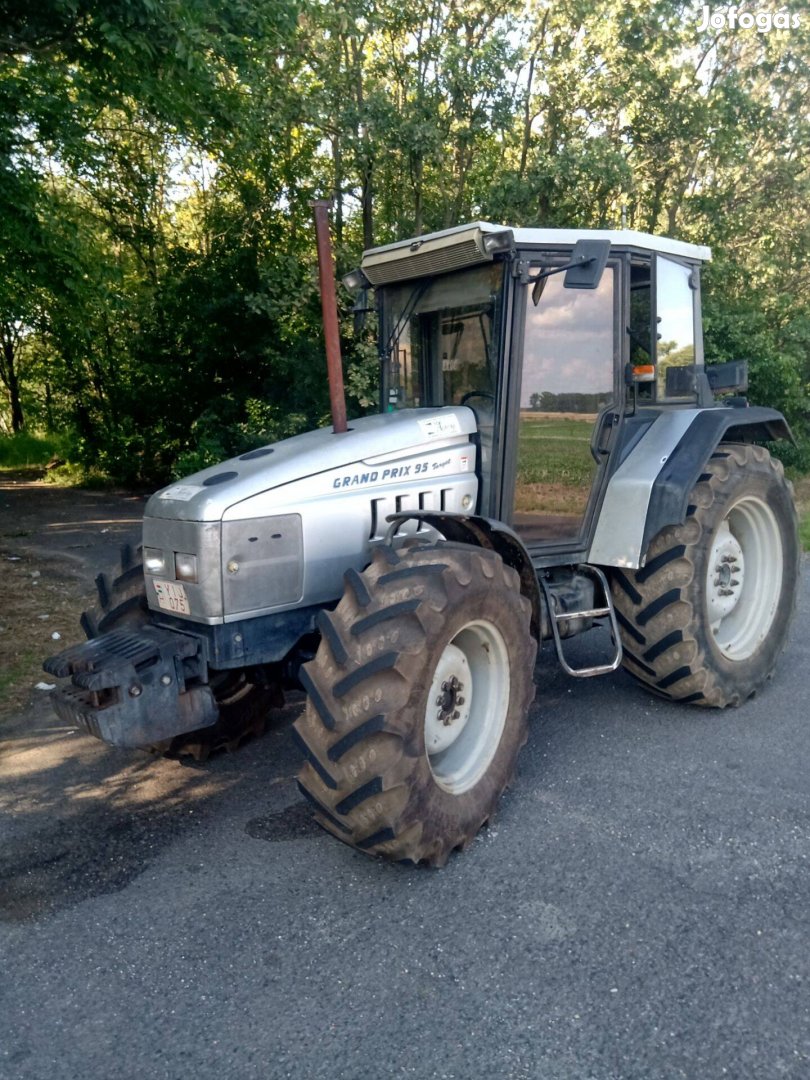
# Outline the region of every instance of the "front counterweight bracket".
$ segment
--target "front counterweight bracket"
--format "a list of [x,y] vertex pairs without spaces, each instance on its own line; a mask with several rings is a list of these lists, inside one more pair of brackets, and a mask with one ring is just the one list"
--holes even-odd
[[113,745],[130,748],[146,748],[184,733],[215,724],[219,710],[210,687],[200,682],[189,684],[187,678],[200,672],[199,642],[192,637],[154,626],[147,626],[134,631],[116,630],[67,649],[46,661],[43,667],[50,675],[71,681],[54,689],[50,695],[56,712],[64,723],[78,727]]

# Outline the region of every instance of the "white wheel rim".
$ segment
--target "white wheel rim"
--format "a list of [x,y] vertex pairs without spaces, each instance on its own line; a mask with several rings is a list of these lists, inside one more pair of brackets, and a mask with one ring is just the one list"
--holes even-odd
[[499,630],[489,621],[475,621],[465,625],[445,648],[436,667],[428,695],[425,716],[425,746],[432,775],[438,786],[453,795],[459,795],[473,788],[487,771],[498,749],[508,713],[510,690],[509,657],[505,642]]
[[736,661],[746,660],[755,653],[769,633],[777,611],[783,576],[783,553],[778,523],[772,510],[758,498],[749,496],[740,500],[731,508],[715,534],[707,570],[707,597],[708,619],[715,643],[724,657]]

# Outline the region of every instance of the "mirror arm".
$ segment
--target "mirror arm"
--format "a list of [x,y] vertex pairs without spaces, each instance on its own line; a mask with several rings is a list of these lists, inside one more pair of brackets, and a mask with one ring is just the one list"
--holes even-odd
[[544,287],[541,283],[551,276],[558,273],[577,267],[586,265],[595,261],[594,257],[583,257],[562,265],[541,270],[536,276],[528,278],[528,283],[533,283],[532,294],[532,301],[535,307],[538,305]]
[[543,270],[534,277],[529,277],[529,281],[535,283],[548,277],[554,274],[591,263],[595,261],[594,257],[583,258],[555,267],[550,268]]

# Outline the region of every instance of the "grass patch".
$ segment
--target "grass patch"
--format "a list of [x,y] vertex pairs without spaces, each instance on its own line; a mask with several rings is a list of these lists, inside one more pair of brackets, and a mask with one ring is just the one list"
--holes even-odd
[[64,438],[52,435],[35,435],[25,432],[10,436],[0,436],[0,470],[9,470],[44,466],[55,457],[64,454]]
[[810,551],[810,477],[794,478],[794,491],[799,519],[799,529],[802,546],[805,551]]
[[589,448],[595,417],[590,415],[577,418],[565,415],[523,413],[520,420],[515,509],[519,512],[579,515],[583,512],[589,496],[596,468]]
[[[520,420],[518,462],[515,509],[520,512],[536,512],[540,510],[553,514],[569,514],[582,513],[587,502],[596,467],[590,452],[590,442],[595,416],[522,412]],[[799,519],[800,538],[804,551],[810,551],[810,476],[802,474],[793,466],[786,470],[793,483]]]
[[49,470],[43,479],[48,483],[61,487],[79,487],[92,490],[106,490],[115,489],[118,485],[107,475],[93,468],[86,468],[74,462],[68,462]]
[[39,652],[33,648],[29,648],[17,653],[10,668],[0,673],[0,711],[12,700],[12,691],[16,690],[19,683],[24,682],[30,684],[32,676],[37,670],[43,658]]
[[534,416],[523,414],[519,429],[518,484],[553,483],[573,487],[590,486],[595,467],[590,451],[590,441],[593,430],[594,417],[588,416],[579,419],[557,418],[547,414],[538,414]]

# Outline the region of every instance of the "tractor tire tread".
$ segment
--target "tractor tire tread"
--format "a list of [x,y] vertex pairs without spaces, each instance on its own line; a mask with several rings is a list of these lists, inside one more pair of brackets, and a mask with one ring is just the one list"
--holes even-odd
[[432,780],[424,786],[426,758],[422,728],[410,720],[424,692],[424,650],[441,638],[446,619],[469,588],[489,593],[495,587],[512,607],[524,649],[523,670],[514,676],[516,687],[515,711],[523,719],[514,723],[517,745],[510,752],[515,759],[527,736],[525,717],[534,694],[533,669],[537,646],[529,631],[530,603],[521,595],[519,577],[492,551],[442,543],[412,545],[404,550],[394,571],[384,549],[376,549],[365,572],[348,571],[344,596],[329,617],[334,633],[325,637],[315,659],[303,667],[302,679],[309,696],[308,705],[293,727],[305,756],[298,782],[322,827],[359,851],[403,862],[443,866],[452,851],[469,843],[492,812],[496,801],[512,777],[514,759],[491,793],[483,782],[474,789],[487,788],[485,804],[443,831],[424,806],[433,796],[449,799]]
[[[625,652],[624,657],[627,673],[658,696],[685,703],[716,707],[736,706],[747,700],[772,673],[780,648],[764,659],[765,667],[747,679],[734,679],[727,664],[719,662],[702,613],[701,583],[706,547],[722,517],[715,522],[730,482],[741,469],[755,473],[763,482],[790,491],[781,463],[756,444],[725,444],[712,455],[691,494],[685,522],[665,527],[651,542],[646,566],[638,571],[616,570],[611,573],[611,591]],[[792,600],[770,631],[784,637],[795,606],[795,587]],[[798,575],[798,549],[792,562],[789,557],[784,571],[790,576]]]

